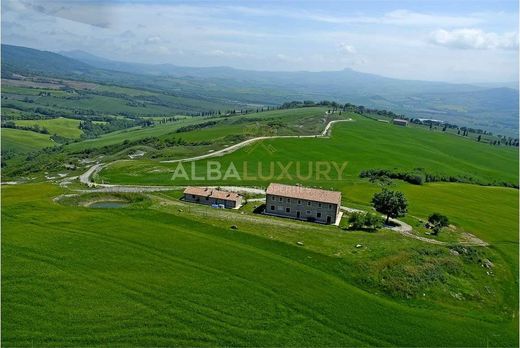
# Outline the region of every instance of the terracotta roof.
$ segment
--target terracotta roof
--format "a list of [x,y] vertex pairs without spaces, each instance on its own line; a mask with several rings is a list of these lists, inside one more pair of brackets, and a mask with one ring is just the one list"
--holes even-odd
[[203,196],[207,196],[211,195],[211,191],[209,188],[205,187],[188,187],[184,190],[184,194],[189,194]]
[[226,200],[235,201],[239,200],[241,196],[233,192],[224,191],[212,188],[204,187],[188,187],[184,190],[184,194],[187,194],[200,196],[213,198],[218,199]]
[[332,191],[319,189],[307,188],[299,186],[295,186],[273,183],[271,183],[267,189],[266,194],[281,196],[291,198],[301,199],[327,203],[331,203],[339,205],[341,204],[341,193],[336,191]]

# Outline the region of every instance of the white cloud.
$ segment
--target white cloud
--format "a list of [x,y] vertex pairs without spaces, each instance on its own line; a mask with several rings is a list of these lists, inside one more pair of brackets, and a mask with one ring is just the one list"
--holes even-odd
[[474,16],[451,16],[435,14],[428,14],[410,11],[408,10],[396,10],[387,13],[381,18],[379,22],[385,24],[389,24],[409,26],[429,26],[434,25],[439,26],[452,26],[456,27],[467,26],[471,26],[482,22],[482,19]]
[[354,46],[351,45],[344,42],[342,44],[341,42],[338,46],[340,52],[346,54],[356,54],[357,52],[357,51]]
[[217,49],[207,52],[207,55],[219,57],[229,57],[242,58],[251,56],[251,55],[246,53],[234,51],[225,51],[220,49]]
[[[207,66],[224,65],[257,70],[337,70],[347,67],[390,76],[417,79],[467,79],[496,81],[516,78],[518,54],[513,48],[519,46],[516,34],[518,13],[514,11],[490,12],[447,11],[437,12],[401,10],[385,11],[359,6],[359,12],[349,11],[338,6],[299,6],[236,2],[245,5],[232,7],[221,3],[168,2],[158,1],[147,3],[140,1],[116,2],[77,0],[3,0],[2,5],[2,38],[4,42],[54,51],[79,49],[112,59],[148,63],[170,63],[189,66]],[[461,35],[465,28],[479,28],[482,30]],[[478,49],[445,49],[446,46]],[[441,27],[444,31],[431,32]]]
[[466,29],[445,30],[441,29],[437,30],[431,33],[430,38],[430,42],[437,45],[461,49],[518,49],[518,34],[509,32],[511,33],[498,34],[490,32],[485,32],[479,29]]
[[457,27],[472,26],[484,22],[488,14],[485,13],[473,14],[462,16],[454,16],[438,14],[433,14],[417,12],[404,9],[400,9],[387,12],[379,16],[356,15],[352,16],[339,16],[332,13],[300,10],[301,11],[289,11],[282,9],[272,8],[270,9],[239,6],[228,6],[227,9],[243,14],[261,16],[273,16],[334,24],[378,24],[402,26],[448,26]]
[[158,36],[151,36],[147,38],[146,37],[145,43],[150,44],[156,44],[161,42],[162,41],[160,37]]
[[276,58],[281,61],[283,62],[290,63],[299,63],[303,62],[303,58],[301,57],[294,57],[279,53],[280,54],[276,54]]

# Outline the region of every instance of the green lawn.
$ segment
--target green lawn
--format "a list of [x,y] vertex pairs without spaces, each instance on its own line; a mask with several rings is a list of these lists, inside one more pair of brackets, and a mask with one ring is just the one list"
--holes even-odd
[[[428,260],[433,263],[436,257],[459,266],[461,261],[441,247],[428,246],[392,233],[344,233],[332,227],[293,223],[268,224],[271,218],[248,224],[238,219],[239,230],[228,229],[234,216],[244,218],[239,212],[225,212],[221,219],[212,217],[216,210],[207,209],[206,218],[192,211],[178,212],[178,205],[169,206],[157,201],[147,208],[143,205],[119,209],[94,209],[59,205],[51,200],[63,190],[55,186],[39,184],[3,187],[2,280],[2,341],[7,346],[69,346],[73,345],[196,346],[363,346],[516,346],[518,342],[518,321],[498,308],[480,310],[477,303],[490,301],[509,306],[507,296],[478,265],[468,265],[464,273],[452,275],[444,285],[433,282],[425,297],[398,300],[370,290],[371,284],[361,270],[371,273],[376,265],[382,272],[401,262],[409,262],[423,252],[439,255]],[[482,300],[469,298],[461,303],[446,292],[446,305],[427,300],[456,279],[482,282],[498,293],[492,296],[481,294]],[[497,279],[503,281],[505,275],[497,265]],[[268,238],[278,234],[292,242]],[[368,281],[364,287],[352,274]],[[296,246],[295,240],[305,240],[305,247]],[[360,241],[365,247],[359,251],[353,246]]]
[[56,134],[68,138],[79,138],[83,132],[79,128],[80,121],[78,120],[64,118],[60,116],[60,118],[40,120],[18,120],[14,121],[16,125],[25,126],[34,126],[36,125],[42,128],[46,128],[51,135]]
[[20,130],[16,129],[2,128],[1,133],[2,151],[10,151],[20,153],[24,153],[41,149],[46,147],[53,146],[55,143],[50,139],[50,135],[42,134],[30,131]]

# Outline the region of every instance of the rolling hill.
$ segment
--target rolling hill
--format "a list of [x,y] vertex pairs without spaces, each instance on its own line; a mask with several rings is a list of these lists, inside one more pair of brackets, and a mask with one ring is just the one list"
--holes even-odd
[[393,79],[346,69],[340,71],[304,72],[249,71],[224,67],[194,68],[177,66],[169,64],[151,65],[112,61],[79,51],[57,53],[45,52],[16,46],[2,45],[2,71],[6,77],[13,73],[25,74],[29,73],[81,79],[177,93],[181,96],[207,98],[224,103],[237,103],[274,105],[289,101],[306,99],[317,100],[323,99],[364,105],[368,107],[383,108],[412,117],[439,119],[462,126],[486,129],[498,133],[517,137],[518,132],[518,91],[512,88],[500,87],[484,87],[475,85]]

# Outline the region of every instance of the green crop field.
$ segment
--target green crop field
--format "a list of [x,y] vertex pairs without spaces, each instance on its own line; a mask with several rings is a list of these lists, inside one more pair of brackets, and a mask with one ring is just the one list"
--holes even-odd
[[8,151],[18,153],[24,153],[40,149],[51,146],[54,146],[54,142],[50,138],[50,136],[46,134],[42,134],[30,131],[13,129],[2,128],[1,133],[2,151]]
[[[458,301],[434,282],[429,285],[424,298],[395,300],[372,289],[368,275],[380,269],[424,255],[433,254],[457,269],[462,261],[439,247],[430,246],[392,233],[345,233],[329,227],[309,226],[304,223],[270,224],[267,217],[260,222],[240,222],[238,213],[224,212],[237,217],[238,230],[228,229],[232,218],[202,218],[195,212],[179,213],[176,200],[171,201],[172,207],[154,200],[119,209],[94,209],[53,203],[51,199],[64,191],[55,186],[38,184],[3,187],[2,290],[2,315],[5,320],[2,327],[2,341],[7,346],[133,345],[190,346],[228,345],[239,346],[321,345],[340,346],[356,345],[441,346],[515,346],[517,342],[517,319],[510,319],[515,306],[510,301],[514,293],[502,290],[496,282],[509,281],[507,274],[497,267],[495,282],[485,275],[481,266],[468,264],[462,274],[453,273],[449,282],[479,283],[477,289],[486,287],[498,293]],[[445,297],[445,304],[428,301],[430,296],[439,296],[438,291]],[[279,234],[291,239],[292,243],[271,239],[266,236]],[[305,240],[305,247],[296,246],[295,240]],[[358,251],[354,245],[361,242],[366,248]]]
[[14,124],[21,126],[33,126],[37,125],[41,128],[46,128],[51,135],[56,134],[68,138],[79,138],[83,132],[79,128],[80,121],[78,120],[68,119],[60,117],[60,118],[41,120],[16,120]]
[[[258,176],[260,165],[264,176],[269,173],[271,163],[275,163],[273,173],[281,175],[281,169],[275,162],[283,164],[293,163],[288,171],[291,177],[284,176],[279,181],[296,182],[296,162],[301,162],[301,176],[309,175],[308,166],[317,161],[333,161],[339,164],[348,163],[340,179],[333,170],[329,173],[330,180],[323,176],[317,181],[314,176],[304,182],[308,185],[317,185],[325,187],[335,187],[343,181],[358,181],[359,174],[363,169],[379,168],[410,170],[420,167],[431,173],[453,176],[469,176],[484,182],[501,182],[516,183],[518,179],[518,150],[514,148],[499,148],[453,135],[430,131],[420,128],[403,128],[375,121],[353,114],[346,115],[354,120],[333,125],[331,138],[272,139],[240,149],[230,155],[218,158],[223,168],[228,168],[232,162],[241,174],[240,180],[234,179],[222,180],[217,183],[252,185],[266,185],[269,180],[247,179],[243,174],[243,165],[247,163],[248,172]],[[149,184],[180,184],[188,182],[181,178],[173,183],[171,177],[178,165],[148,161],[128,161],[114,163],[103,171],[101,176],[107,182]],[[196,162],[196,171],[198,176],[206,174],[207,161],[215,161],[212,159]],[[204,132],[198,132],[192,136],[202,138]],[[152,170],[161,174],[150,175]],[[296,115],[300,110],[291,110]]]

